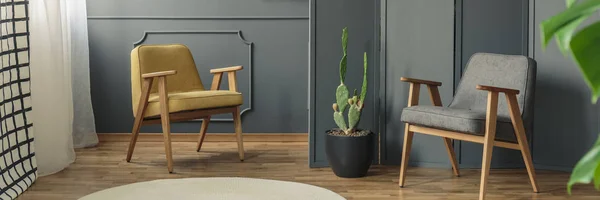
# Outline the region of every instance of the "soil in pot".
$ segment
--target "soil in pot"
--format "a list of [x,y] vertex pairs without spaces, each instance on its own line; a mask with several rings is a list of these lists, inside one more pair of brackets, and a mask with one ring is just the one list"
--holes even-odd
[[367,134],[372,134],[372,132],[367,130],[355,130],[354,132],[347,134],[343,131],[341,129],[335,128],[337,129],[334,129],[327,131],[327,134],[337,136],[355,137],[361,137],[369,135]]

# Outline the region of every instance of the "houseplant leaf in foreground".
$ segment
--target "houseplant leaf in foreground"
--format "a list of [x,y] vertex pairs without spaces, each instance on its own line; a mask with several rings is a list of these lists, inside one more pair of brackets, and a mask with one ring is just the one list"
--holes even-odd
[[[600,0],[566,0],[567,8],[566,10],[544,21],[540,24],[542,44],[545,48],[553,36],[556,37],[557,45],[563,54],[565,55],[570,51],[579,68],[583,75],[585,81],[593,92],[592,102],[595,103],[598,97],[600,88],[600,58],[596,57],[600,50],[600,24],[596,23],[583,29],[583,30],[574,35],[579,25],[600,8]],[[598,140],[588,153],[586,153],[576,165],[567,184],[567,189],[570,195],[573,184],[580,183],[589,184],[593,179],[596,189],[600,189],[600,137]]]
[[568,8],[569,7],[571,6],[577,2],[577,0],[566,0],[566,4]]
[[[596,22],[582,30],[573,37],[570,43],[571,50],[573,57],[577,62],[583,75],[584,79],[593,92],[593,97],[592,101],[595,103],[598,97],[600,85],[600,59],[597,55],[600,50],[600,22]],[[590,151],[586,153],[576,165],[572,173],[569,181],[567,185],[568,192],[571,193],[571,189],[574,184],[579,183],[589,184],[594,179],[595,186],[598,190],[600,186],[600,136]]]
[[[594,145],[591,150],[584,155],[576,165],[572,173],[567,186],[568,193],[570,194],[572,186],[577,183],[589,184],[593,179],[595,174],[599,176],[600,174],[596,174],[599,167],[600,155],[600,137]],[[598,184],[598,177],[596,177],[596,184]]]
[[600,56],[597,55],[600,51],[600,22],[596,22],[582,30],[573,37],[570,44],[572,54],[574,59],[576,60],[586,82],[591,89],[593,94],[592,102],[595,103],[600,93]]
[[[570,25],[573,24],[580,23],[580,20],[593,13],[600,8],[600,0],[587,0],[580,3],[576,3],[574,4],[564,11],[542,22],[540,26],[541,30],[542,45],[545,47],[549,42],[553,36],[554,36],[558,33],[562,35],[566,32],[561,33],[561,31],[565,29],[565,27],[574,29],[577,25]],[[567,6],[571,3],[567,2]],[[561,47],[559,43],[559,47]]]
[[[565,25],[558,30],[555,34],[557,45],[561,51],[563,55],[567,56],[570,50],[570,42],[578,26],[584,21],[592,15],[590,14],[586,14],[588,15],[583,15],[577,19]],[[567,8],[569,8],[576,3],[576,0],[566,0],[566,4]],[[542,26],[542,30],[546,30],[543,28]]]
[[570,48],[570,43],[576,29],[582,22],[590,16],[591,15],[586,15],[584,16],[579,18],[566,25],[563,27],[555,34],[557,45],[561,51],[563,55],[567,56],[569,52]]

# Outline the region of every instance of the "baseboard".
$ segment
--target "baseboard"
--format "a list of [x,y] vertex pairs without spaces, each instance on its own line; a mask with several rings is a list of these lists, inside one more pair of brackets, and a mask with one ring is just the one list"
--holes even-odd
[[[243,138],[244,142],[308,142],[308,133],[244,133]],[[130,133],[99,133],[98,136],[100,142],[129,142],[131,135]],[[235,134],[231,133],[208,133],[205,138],[205,142],[235,142],[236,140]],[[171,142],[197,142],[199,138],[199,133],[171,133]],[[137,142],[163,142],[163,135],[159,133],[140,133]]]
[[549,165],[539,164],[535,164],[534,162],[534,165],[536,169],[547,170],[559,171],[568,172],[572,172],[573,168],[574,167],[560,166]]
[[329,165],[328,161],[316,161],[314,162],[309,162],[309,168],[324,168],[329,167]]

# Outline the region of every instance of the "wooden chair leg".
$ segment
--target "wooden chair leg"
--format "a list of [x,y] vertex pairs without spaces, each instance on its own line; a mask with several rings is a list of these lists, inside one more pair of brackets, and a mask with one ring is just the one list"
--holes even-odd
[[210,120],[211,117],[209,116],[204,118],[203,117],[203,121],[201,126],[199,140],[197,146],[197,152],[199,152],[202,146],[204,139],[206,135],[206,133]]
[[238,150],[240,160],[243,161],[244,159],[244,151],[243,142],[242,129],[242,125],[240,113],[240,107],[238,106],[232,114],[233,114],[234,123],[236,138],[237,138]]
[[[452,144],[452,140],[449,138],[447,138],[443,137],[445,145],[453,170],[454,175],[456,176],[460,176],[459,172],[458,163],[457,164],[455,153]],[[431,102],[435,106],[442,106],[442,103],[438,88],[437,86],[427,85]]]
[[163,133],[164,138],[165,150],[167,161],[167,165],[169,173],[173,173],[173,165],[172,154],[170,134],[170,121],[168,103],[168,98],[166,88],[166,77],[158,77],[159,82],[158,86],[159,92],[159,98],[161,113],[161,122]]
[[407,122],[405,125],[404,139],[404,143],[403,148],[401,165],[400,169],[399,184],[400,187],[404,187],[406,172],[410,154],[412,142],[414,134],[413,132],[409,131],[409,126],[410,126]]
[[132,132],[132,136],[129,145],[126,160],[128,162],[130,162],[135,146],[144,117],[144,113],[146,108],[148,104],[148,100],[150,87],[152,85],[153,79],[145,79],[143,84],[142,95],[141,93],[140,99],[136,113],[136,117],[134,123]]
[[454,175],[458,177],[460,176],[458,163],[456,159],[456,157],[452,143],[452,140],[449,138],[443,138],[448,155],[451,163]]
[[516,95],[512,94],[507,94],[506,97],[508,103],[509,111],[514,130],[526,167],[532,187],[534,192],[539,192],[539,187],[536,180],[536,176],[528,143],[522,119],[520,113],[517,100]]
[[[479,199],[482,200],[485,198],[487,183],[487,179],[489,175],[490,168],[492,156],[493,146],[493,138],[492,141],[490,141],[486,140],[484,144],[482,164],[481,172],[480,189]],[[488,134],[490,133],[486,133],[486,135]]]
[[488,92],[488,97],[486,119],[486,129],[484,142],[483,149],[483,153],[481,173],[480,188],[479,199],[482,200],[485,198],[487,182],[488,174],[489,176],[490,167],[496,132],[497,107],[498,101],[498,92]]
[[537,193],[539,192],[539,187],[536,180],[536,176],[535,169],[533,164],[531,155],[529,147],[527,141],[527,139],[524,132],[517,132],[518,136],[517,136],[521,150],[522,155],[524,160],[531,184],[534,192]]
[[135,146],[139,133],[142,123],[143,119],[143,115],[138,115],[135,119],[132,132],[132,137],[131,137],[128,149],[126,160],[128,162],[130,162]]
[[[413,132],[409,131],[411,125],[405,122],[404,141],[402,156],[402,160],[400,168],[399,185],[400,187],[404,187],[405,178],[411,149],[412,141],[414,134]],[[418,105],[419,100],[420,88],[420,84],[416,83],[411,83],[409,88],[408,107]],[[430,94],[434,103],[434,105],[439,102],[434,101],[438,99],[433,98],[435,93],[430,90]]]

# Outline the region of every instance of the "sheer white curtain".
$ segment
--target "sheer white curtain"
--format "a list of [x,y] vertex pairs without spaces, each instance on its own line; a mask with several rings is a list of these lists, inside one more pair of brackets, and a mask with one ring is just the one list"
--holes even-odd
[[89,56],[85,0],[30,0],[30,10],[31,86],[36,156],[39,175],[47,175],[60,171],[75,160],[74,147],[86,147],[95,145],[98,141],[95,131],[90,92],[89,79]]

